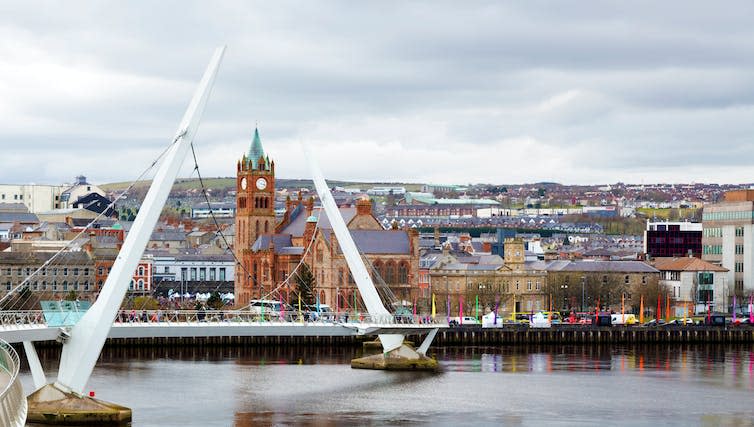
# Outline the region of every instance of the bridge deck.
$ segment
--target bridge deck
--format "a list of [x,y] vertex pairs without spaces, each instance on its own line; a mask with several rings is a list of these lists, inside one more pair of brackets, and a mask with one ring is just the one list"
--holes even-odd
[[[160,322],[156,323],[115,323],[109,333],[108,338],[183,337],[257,336],[343,336],[374,335],[388,333],[395,333],[415,335],[428,333],[431,329],[448,327],[441,324],[388,324],[366,323],[288,322]],[[61,333],[62,327],[51,327],[43,324],[21,325],[0,325],[0,338],[12,343],[27,341],[44,341],[55,340]]]

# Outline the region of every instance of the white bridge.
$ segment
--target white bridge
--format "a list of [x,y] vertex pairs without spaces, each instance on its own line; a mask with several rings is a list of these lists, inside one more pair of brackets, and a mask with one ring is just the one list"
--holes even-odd
[[[315,321],[290,321],[280,320],[277,316],[262,318],[257,314],[235,310],[227,311],[166,310],[155,310],[151,311],[139,311],[137,316],[133,317],[128,311],[121,311],[109,331],[108,338],[172,338],[237,336],[242,337],[267,336],[291,337],[298,336],[364,336],[384,334],[423,335],[447,324],[437,324],[430,321],[426,323],[415,323],[391,316],[373,316],[366,313],[348,317],[343,314],[323,317]],[[66,341],[70,328],[65,326],[50,326],[45,321],[43,311],[2,311],[0,315],[0,339],[10,343],[49,341]]]
[[[385,369],[389,363],[393,369],[405,366],[415,369],[420,363],[432,370],[438,362],[425,356],[429,346],[442,324],[403,323],[386,309],[369,274],[313,156],[304,144],[303,151],[311,169],[316,190],[333,228],[368,314],[349,321],[342,319],[318,322],[260,321],[241,311],[227,312],[175,312],[149,313],[142,321],[123,322],[120,309],[131,278],[158,220],[183,161],[190,149],[225,49],[216,50],[208,66],[171,143],[166,150],[139,211],[97,299],[86,312],[68,325],[47,325],[42,312],[0,312],[0,338],[10,342],[23,342],[36,390],[29,398],[32,421],[40,422],[75,421],[82,413],[82,404],[99,409],[105,402],[84,397],[83,392],[107,338],[242,336],[345,336],[377,334],[384,352],[376,358],[370,356],[352,361],[358,367]],[[48,384],[35,350],[33,342],[58,339],[63,345],[57,377],[53,384]],[[130,409],[109,403],[108,410],[100,413],[101,421],[130,420]],[[417,350],[403,343],[405,334],[428,334]],[[84,417],[80,421],[97,422],[93,419]],[[409,360],[402,366],[399,360]]]

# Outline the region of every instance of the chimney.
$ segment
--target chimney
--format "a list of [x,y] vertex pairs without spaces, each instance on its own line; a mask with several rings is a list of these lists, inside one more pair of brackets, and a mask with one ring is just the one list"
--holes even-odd
[[438,226],[435,226],[434,229],[434,246],[436,247],[440,247],[440,231]]
[[362,198],[357,201],[356,204],[357,215],[371,215],[372,213],[372,207],[371,202],[370,200],[366,198]]
[[309,198],[306,202],[306,210],[307,216],[311,216],[313,211],[314,203],[314,199],[313,197],[309,197]]
[[317,218],[313,216],[309,216],[306,221],[303,239],[303,243],[304,247],[308,247],[309,243],[310,243],[314,236],[315,229],[317,224]]

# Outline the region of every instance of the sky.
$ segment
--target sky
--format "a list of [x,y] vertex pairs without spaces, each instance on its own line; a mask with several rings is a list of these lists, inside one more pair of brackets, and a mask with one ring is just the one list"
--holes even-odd
[[[135,179],[170,142],[215,47],[228,46],[195,142],[202,176],[234,176],[236,161],[247,151],[256,125],[279,178],[310,178],[300,145],[312,145],[326,178],[355,181],[512,184],[546,181],[574,184],[681,182],[751,183],[754,144],[754,2],[637,1],[631,2],[527,2],[349,1],[76,2],[2,1],[0,10],[0,183],[60,184],[81,173],[97,184]],[[193,165],[188,159],[180,175],[191,176]]]

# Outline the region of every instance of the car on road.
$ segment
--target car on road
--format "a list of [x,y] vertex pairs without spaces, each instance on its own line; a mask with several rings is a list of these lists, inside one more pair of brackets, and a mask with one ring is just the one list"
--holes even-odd
[[666,323],[664,319],[659,319],[659,323],[657,320],[658,319],[652,319],[649,321],[644,323],[642,326],[647,327],[661,326],[666,324],[664,323]]
[[684,323],[684,319],[675,319],[670,321],[665,324],[669,325],[694,325],[694,321],[690,318],[686,318]]

